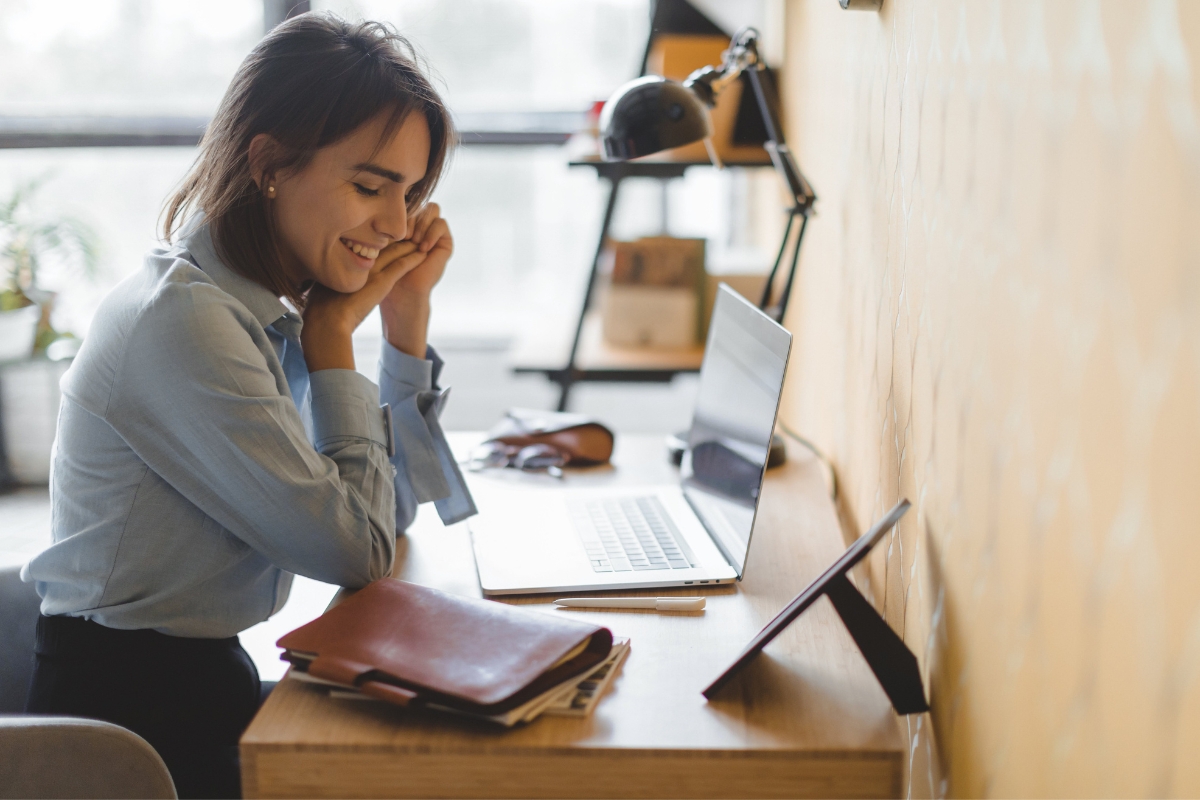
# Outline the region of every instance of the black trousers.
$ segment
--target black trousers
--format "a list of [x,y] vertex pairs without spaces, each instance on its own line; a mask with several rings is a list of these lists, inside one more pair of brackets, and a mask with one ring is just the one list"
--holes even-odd
[[27,705],[28,713],[80,716],[112,722],[140,735],[158,751],[170,771],[180,798],[232,798],[241,796],[237,742],[259,706],[261,687],[258,671],[237,639],[194,639],[170,636],[150,630],[116,630],[79,618],[60,616],[42,617],[37,624],[36,662]]

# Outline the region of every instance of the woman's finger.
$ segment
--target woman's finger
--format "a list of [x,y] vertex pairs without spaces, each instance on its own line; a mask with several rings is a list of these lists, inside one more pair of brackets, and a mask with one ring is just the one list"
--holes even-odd
[[450,232],[448,224],[444,219],[439,217],[430,224],[426,230],[423,237],[420,241],[420,251],[427,253],[433,249],[441,239],[445,238],[450,239]]
[[347,294],[332,292],[329,301],[346,303],[348,308],[354,309],[352,314],[360,318],[365,317],[392,289],[397,281],[424,261],[426,257],[424,253],[415,252],[393,260],[381,268],[372,271],[363,287],[355,292]]
[[371,271],[364,286],[356,292],[346,294],[337,292],[319,284],[313,286],[308,295],[304,318],[327,314],[333,309],[340,307],[343,316],[352,320],[355,328],[391,291],[398,281],[426,260],[427,254],[417,251],[415,243],[405,242],[403,247],[398,247],[390,254],[405,253],[386,261],[382,254]]
[[407,240],[402,240],[393,242],[383,249],[380,254],[371,270],[372,273],[380,272],[398,259],[410,255],[418,250],[418,243]]
[[413,230],[412,234],[409,238],[415,243],[420,243],[424,240],[426,233],[431,225],[435,220],[440,219],[440,208],[438,204],[430,202],[418,214],[414,220]]
[[365,292],[374,299],[372,304],[376,304],[391,291],[396,282],[425,261],[427,254],[419,252],[414,252],[395,259],[378,272],[371,275],[368,279],[367,285],[360,292]]

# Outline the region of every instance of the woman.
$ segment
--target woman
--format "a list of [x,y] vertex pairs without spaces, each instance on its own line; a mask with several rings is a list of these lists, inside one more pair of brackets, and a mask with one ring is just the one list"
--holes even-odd
[[[163,755],[182,797],[238,795],[236,744],[259,704],[260,678],[235,635],[275,613],[287,599],[293,573],[354,588],[390,573],[397,534],[413,520],[418,503],[433,500],[446,523],[475,512],[437,421],[443,397],[435,387],[441,362],[425,344],[431,294],[453,250],[450,230],[428,198],[441,175],[454,135],[447,111],[402,38],[377,23],[351,24],[309,13],[277,26],[243,62],[204,138],[196,163],[165,211],[165,238],[175,245],[151,252],[143,268],[107,296],[64,383],[51,485],[53,544],[23,569],[43,598],[28,711],[102,718],[139,732]],[[380,307],[385,341],[377,386],[355,371],[351,334],[374,307]]]

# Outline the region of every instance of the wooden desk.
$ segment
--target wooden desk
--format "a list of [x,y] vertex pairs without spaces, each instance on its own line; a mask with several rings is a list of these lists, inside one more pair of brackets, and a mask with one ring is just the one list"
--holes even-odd
[[[552,613],[577,613],[632,639],[632,653],[592,719],[541,718],[523,728],[503,730],[423,712],[328,697],[310,685],[284,680],[279,684],[240,741],[245,797],[897,797],[901,790],[906,747],[887,699],[827,600],[823,599],[779,638],[712,703],[699,693],[779,609],[844,550],[818,462],[789,442],[789,463],[769,474],[743,583],[738,587],[673,592],[708,594],[708,610],[701,614],[553,611],[550,597],[506,599]],[[443,528],[430,508],[424,510],[399,550],[396,577],[468,596],[480,596],[466,525]],[[621,436],[613,468],[568,475],[570,484],[674,480],[659,437]]]

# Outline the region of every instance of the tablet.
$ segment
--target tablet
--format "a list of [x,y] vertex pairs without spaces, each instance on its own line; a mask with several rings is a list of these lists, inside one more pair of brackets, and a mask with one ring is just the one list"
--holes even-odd
[[712,699],[717,692],[736,675],[770,642],[829,589],[830,585],[844,576],[869,553],[872,548],[899,520],[912,505],[906,500],[901,500],[865,534],[855,541],[837,561],[795,598],[769,623],[757,634],[733,663],[701,693],[708,699]]

